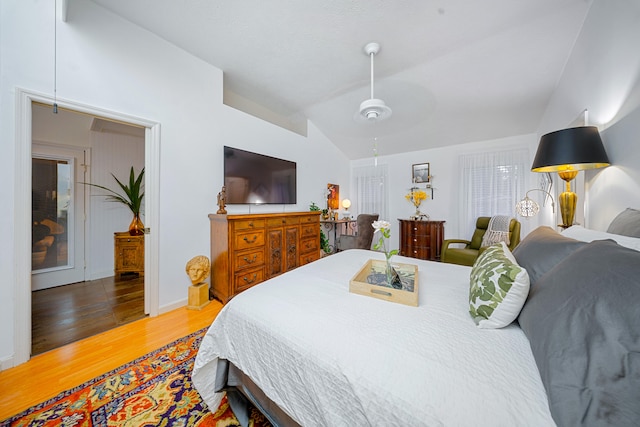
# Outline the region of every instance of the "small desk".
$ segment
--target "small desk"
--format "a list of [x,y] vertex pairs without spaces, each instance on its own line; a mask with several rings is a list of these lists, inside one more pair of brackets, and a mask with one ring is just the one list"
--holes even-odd
[[[320,222],[322,227],[327,230],[330,237],[333,230],[333,240],[329,239],[330,253],[335,253],[337,249],[336,246],[337,237],[341,235],[353,235],[357,230],[357,223],[356,219],[325,220],[321,219]],[[338,235],[338,230],[341,232]]]

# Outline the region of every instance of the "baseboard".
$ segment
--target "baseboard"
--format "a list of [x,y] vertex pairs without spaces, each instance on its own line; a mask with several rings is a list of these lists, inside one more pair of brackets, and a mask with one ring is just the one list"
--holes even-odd
[[162,314],[188,305],[188,299],[183,299],[173,303],[159,307],[159,314]]
[[110,277],[114,276],[114,270],[112,269],[113,270],[108,270],[96,272],[93,272],[87,280],[98,280],[103,278]]
[[14,357],[12,356],[8,356],[0,360],[0,371],[3,371],[14,367],[15,366],[14,361]]

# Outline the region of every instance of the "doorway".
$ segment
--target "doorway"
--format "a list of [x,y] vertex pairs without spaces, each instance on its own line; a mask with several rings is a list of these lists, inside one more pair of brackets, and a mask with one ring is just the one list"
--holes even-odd
[[121,193],[112,176],[119,176],[121,181],[126,182],[125,170],[132,166],[141,171],[144,167],[144,128],[134,126],[60,108],[55,115],[49,106],[34,103],[32,107],[32,204],[32,356],[144,317],[143,272],[130,274],[126,277],[114,277],[114,266],[118,257],[118,251],[114,251],[114,233],[126,230],[131,218],[129,210],[122,204],[109,203],[103,190],[83,183],[93,183],[114,188]]
[[[53,102],[52,98],[16,87],[16,138],[15,142],[16,160],[16,204],[14,249],[16,264],[14,326],[15,348],[13,366],[29,361],[31,350],[31,300],[32,224],[31,220],[32,154],[32,105],[36,103],[52,106]],[[151,232],[145,235],[145,256],[144,296],[145,312],[151,316],[156,316],[159,310],[158,297],[158,237],[156,231],[158,227],[159,191],[159,159],[160,125],[155,122],[58,98],[57,103],[59,108],[103,118],[118,123],[127,123],[144,128],[145,166],[145,186],[146,226]]]

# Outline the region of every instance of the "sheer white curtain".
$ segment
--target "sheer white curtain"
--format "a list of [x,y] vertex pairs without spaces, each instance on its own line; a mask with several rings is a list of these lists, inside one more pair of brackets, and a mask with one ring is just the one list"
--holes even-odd
[[526,174],[530,168],[529,152],[526,148],[506,151],[474,153],[460,156],[460,169],[462,173],[460,214],[459,218],[460,230],[463,236],[471,236],[475,227],[475,221],[480,216],[507,215],[515,217],[515,205],[526,192]]
[[365,213],[369,214],[378,213],[380,219],[387,219],[389,211],[388,208],[388,165],[383,164],[375,166],[364,166],[353,168],[353,187],[355,190],[355,200],[353,201],[358,213]]

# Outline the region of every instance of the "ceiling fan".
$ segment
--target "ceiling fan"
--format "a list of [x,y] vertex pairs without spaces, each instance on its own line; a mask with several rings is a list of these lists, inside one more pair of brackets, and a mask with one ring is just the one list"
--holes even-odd
[[392,110],[387,106],[383,100],[374,97],[374,56],[380,51],[380,45],[375,42],[370,42],[364,48],[364,52],[370,57],[371,67],[371,94],[370,98],[362,102],[359,109],[359,117],[369,122],[380,121],[389,118],[392,114]]

